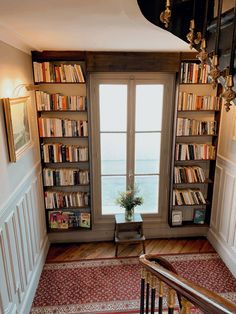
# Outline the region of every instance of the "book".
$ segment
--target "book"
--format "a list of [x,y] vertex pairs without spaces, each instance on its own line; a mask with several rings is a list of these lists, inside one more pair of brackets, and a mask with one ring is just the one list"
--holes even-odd
[[196,224],[204,224],[205,222],[205,213],[206,213],[205,209],[195,209],[194,214],[193,222]]
[[82,212],[81,211],[80,216],[79,226],[85,228],[90,228],[90,213]]
[[67,212],[57,211],[50,211],[49,214],[49,225],[51,229],[68,229],[68,214]]

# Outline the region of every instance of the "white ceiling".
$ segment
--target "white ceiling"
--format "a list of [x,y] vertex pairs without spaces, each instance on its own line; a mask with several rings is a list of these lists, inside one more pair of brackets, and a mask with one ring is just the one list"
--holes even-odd
[[37,50],[79,50],[122,51],[189,51],[188,44],[166,31],[148,22],[143,16],[140,11],[136,0],[37,0],[0,0],[0,40],[4,41],[24,51]]

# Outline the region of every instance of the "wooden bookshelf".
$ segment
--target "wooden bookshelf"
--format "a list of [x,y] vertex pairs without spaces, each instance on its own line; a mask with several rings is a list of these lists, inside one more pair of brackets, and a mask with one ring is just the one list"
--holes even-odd
[[[45,202],[45,216],[49,233],[85,230],[91,229],[92,225],[92,214],[91,207],[90,166],[89,149],[90,145],[89,122],[89,117],[87,99],[85,56],[83,53],[74,55],[72,54],[70,59],[66,52],[64,60],[62,54],[61,59],[57,52],[48,54],[37,52],[32,53],[34,76],[34,80],[39,89],[35,93],[36,103],[39,123],[40,147],[43,171],[42,171]],[[51,176],[52,181],[48,184],[47,172]],[[62,184],[58,184],[61,180]]]
[[[216,91],[209,82],[207,73],[208,67],[204,67],[205,74],[202,73],[200,63],[196,60],[184,60],[180,67],[179,83],[177,91],[174,119],[174,127],[170,187],[169,225],[172,227],[208,226],[210,221],[215,170],[220,118],[221,108],[221,102]],[[200,209],[204,211],[205,219],[198,224],[194,222],[195,212]],[[197,191],[204,197],[205,203],[200,204],[191,195],[191,190]],[[201,173],[201,179],[196,172],[196,167]],[[172,221],[176,216],[181,222]],[[181,195],[181,200],[177,199],[176,194]],[[185,195],[185,199],[183,199],[183,190]]]

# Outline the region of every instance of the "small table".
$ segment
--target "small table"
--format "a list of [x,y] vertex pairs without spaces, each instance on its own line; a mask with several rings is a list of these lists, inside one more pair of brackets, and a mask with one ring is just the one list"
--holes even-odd
[[114,237],[116,246],[115,256],[117,257],[118,253],[118,245],[124,243],[131,243],[142,242],[143,253],[145,253],[145,237],[143,234],[143,221],[141,215],[138,213],[134,213],[134,218],[130,221],[125,220],[125,215],[123,214],[116,214],[115,217],[115,233]]

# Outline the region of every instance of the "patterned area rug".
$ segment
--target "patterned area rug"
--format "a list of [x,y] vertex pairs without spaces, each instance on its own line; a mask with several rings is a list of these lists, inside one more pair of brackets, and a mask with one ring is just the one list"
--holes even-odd
[[[140,266],[137,258],[121,258],[117,259],[89,260],[65,263],[45,264],[31,310],[31,314],[60,314],[97,313],[101,314],[108,313],[138,313],[140,300]],[[236,303],[236,281],[216,252],[206,254],[194,254],[168,255],[164,256],[167,260],[171,262],[181,276],[194,282],[206,288],[214,291]]]

